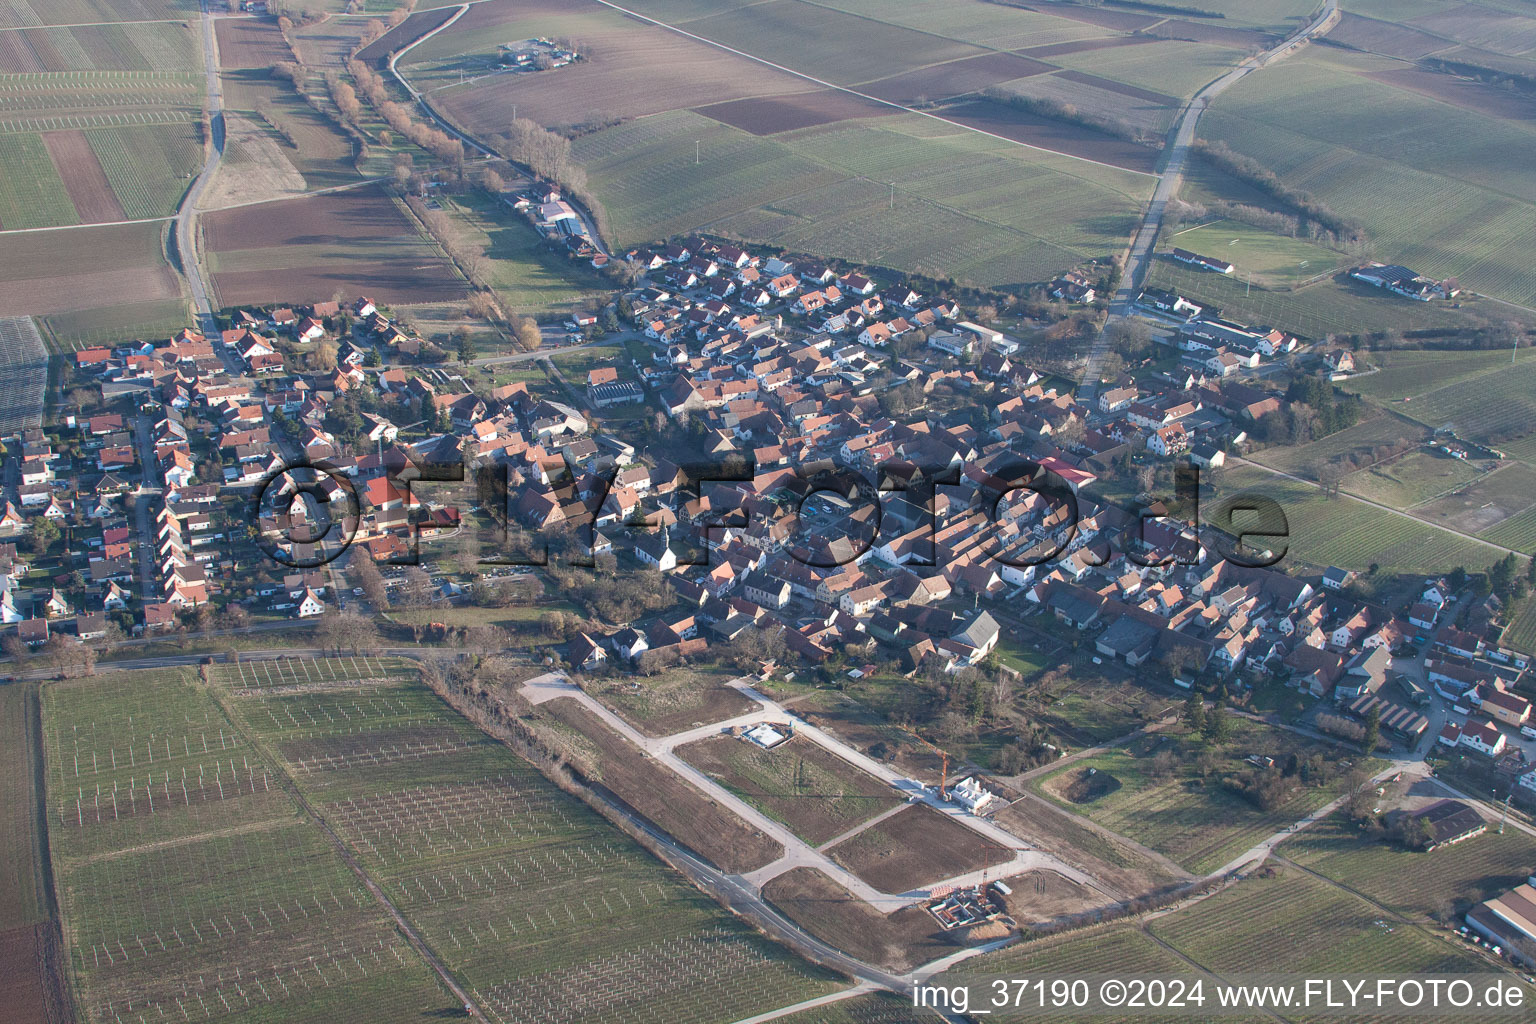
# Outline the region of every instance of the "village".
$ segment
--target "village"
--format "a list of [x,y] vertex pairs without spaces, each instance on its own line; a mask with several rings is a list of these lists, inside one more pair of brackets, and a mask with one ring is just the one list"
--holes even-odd
[[[1163,332],[1157,344],[1083,403],[1071,383],[1028,366],[1019,341],[951,300],[854,270],[695,236],[623,255],[640,274],[612,306],[629,355],[557,390],[526,380],[476,388],[465,373],[419,361],[423,342],[366,296],[296,308],[239,308],[212,339],[188,329],[161,341],[75,352],[67,386],[79,407],[51,430],[28,430],[12,441],[3,527],[10,533],[0,603],[13,658],[52,656],[63,672],[104,640],[331,617],[345,609],[385,612],[411,582],[448,621],[477,581],[529,569],[445,567],[443,537],[558,538],[558,550],[665,579],[660,608],[607,633],[581,629],[559,649],[572,672],[645,675],[733,650],[748,635],[766,673],[879,658],[903,673],[958,673],[995,663],[1005,632],[1042,629],[1147,687],[1231,693],[1278,681],[1312,704],[1305,725],[1351,742],[1365,736],[1497,773],[1520,802],[1536,806],[1536,733],[1529,701],[1513,692],[1529,668],[1526,656],[1501,646],[1499,607],[1428,576],[1412,600],[1392,609],[1355,594],[1350,571],[1290,575],[1190,515],[1175,487],[1176,463],[1216,474],[1284,404],[1284,378],[1345,379],[1355,368],[1348,351],[1322,350],[1291,334],[1234,322],[1175,293],[1145,289],[1138,302]],[[549,186],[516,205],[575,258],[600,261],[574,210]],[[997,917],[960,889],[933,903],[944,927]],[[1077,305],[1095,300],[1094,278],[1074,271],[1051,283],[1053,297]],[[444,498],[442,466],[458,466],[478,489]],[[992,795],[972,778],[955,796],[978,815]],[[364,560],[383,572],[383,601],[360,586]],[[636,415],[655,419],[639,450],[622,433]],[[572,322],[591,341],[597,317]],[[479,546],[489,564],[505,553]]]

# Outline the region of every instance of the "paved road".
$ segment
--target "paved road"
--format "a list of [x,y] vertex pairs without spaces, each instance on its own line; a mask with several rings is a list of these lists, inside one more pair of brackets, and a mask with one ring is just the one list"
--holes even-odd
[[213,17],[209,9],[210,0],[200,0],[201,8],[199,19],[203,43],[207,100],[212,137],[203,166],[184,197],[175,222],[178,255],[189,287],[201,331],[211,339],[217,338],[218,330],[201,261],[197,251],[196,210],[198,201],[215,174],[223,154],[225,135],[222,90]]
[[[562,697],[573,697],[639,748],[740,817],[779,842],[785,850],[783,857],[741,878],[756,893],[771,879],[802,866],[817,869],[884,914],[930,899],[932,890],[942,885],[963,886],[977,884],[985,873],[991,879],[1036,869],[1053,870],[1085,886],[1094,887],[1094,879],[1050,855],[1031,848],[1018,837],[987,820],[972,816],[923,789],[920,785],[791,714],[780,705],[739,680],[730,684],[760,706],[753,712],[663,738],[647,737],[558,673],[549,673],[524,683],[522,694],[535,704]],[[767,721],[793,727],[795,733],[917,800],[1014,853],[1010,861],[992,866],[989,871],[974,871],[902,894],[884,894],[813,847],[780,822],[770,818],[675,753],[677,747],[745,725]]]
[[[1112,300],[1107,323],[1129,315],[1154,247],[1168,203],[1175,197],[1180,187],[1189,152],[1195,141],[1198,122],[1212,100],[1248,75],[1294,52],[1310,39],[1332,27],[1338,17],[1337,0],[1325,0],[1323,7],[1312,21],[1275,47],[1248,59],[1199,91],[1184,108],[1166,146],[1165,163],[1145,215],[1128,252],[1119,287]],[[1099,370],[1109,345],[1108,330],[1101,333],[1087,359],[1079,395],[1086,401],[1092,401],[1099,382]]]
[[[436,28],[424,34],[390,55],[388,66],[390,72],[416,103],[437,125],[475,151],[487,157],[500,159],[499,154],[453,124],[437,112],[425,95],[419,90],[399,71],[397,66],[399,59],[412,49],[453,25],[457,20],[470,10],[472,3],[466,3],[459,7],[452,16]],[[587,233],[596,248],[605,255],[611,255],[587,210],[581,204],[566,198],[578,214]]]

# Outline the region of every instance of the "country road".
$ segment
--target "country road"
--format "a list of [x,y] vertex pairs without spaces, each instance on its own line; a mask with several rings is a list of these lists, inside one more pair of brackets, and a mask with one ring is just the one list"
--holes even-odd
[[[424,94],[413,85],[398,69],[398,60],[415,47],[450,27],[472,7],[474,3],[464,3],[446,21],[390,54],[388,66],[391,75],[416,103],[440,128],[488,158],[499,159],[499,154],[439,114]],[[577,213],[593,245],[604,255],[611,255],[589,211],[581,204],[567,197],[567,201]]]
[[1212,100],[1245,77],[1294,52],[1313,37],[1330,29],[1338,18],[1338,0],[1326,0],[1315,18],[1278,45],[1246,60],[1200,90],[1185,107],[1169,137],[1164,166],[1142,222],[1135,235],[1124,265],[1119,286],[1111,302],[1108,319],[1087,358],[1079,391],[1080,401],[1092,402],[1099,383],[1099,371],[1109,346],[1108,324],[1129,314],[1160,231],[1166,208],[1180,188],[1188,155],[1195,141],[1198,122]]
[[214,176],[222,159],[225,140],[222,85],[213,16],[209,8],[211,0],[200,0],[199,19],[203,43],[206,83],[206,100],[211,136],[205,161],[184,197],[175,218],[176,246],[180,264],[189,288],[201,332],[211,339],[218,335],[218,327],[213,311],[208,284],[197,248],[196,218],[198,201]]

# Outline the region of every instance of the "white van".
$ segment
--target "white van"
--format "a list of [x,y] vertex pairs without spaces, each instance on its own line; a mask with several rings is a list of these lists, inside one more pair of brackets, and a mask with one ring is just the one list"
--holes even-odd
[[1536,729],[1529,725],[1525,725],[1520,728],[1521,736],[1527,739],[1536,739]]
[[1465,717],[1470,714],[1470,710],[1468,707],[1460,705],[1454,705],[1451,710],[1453,715]]

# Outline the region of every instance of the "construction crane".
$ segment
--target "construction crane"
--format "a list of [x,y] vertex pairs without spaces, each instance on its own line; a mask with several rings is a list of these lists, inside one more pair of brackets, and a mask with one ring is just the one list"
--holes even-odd
[[922,737],[912,730],[903,730],[908,732],[912,737],[938,755],[941,759],[941,776],[940,793],[941,799],[948,800],[947,785],[949,756],[947,752]]

